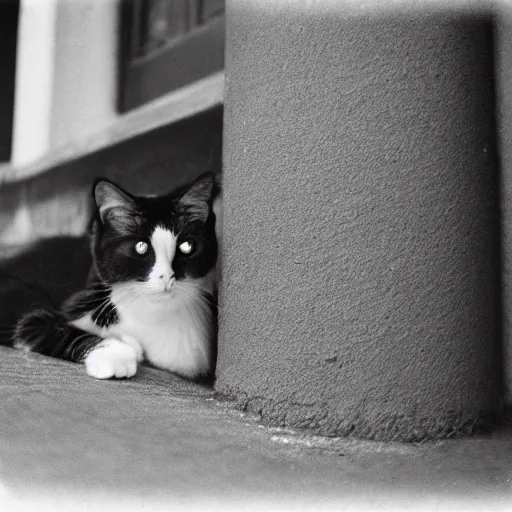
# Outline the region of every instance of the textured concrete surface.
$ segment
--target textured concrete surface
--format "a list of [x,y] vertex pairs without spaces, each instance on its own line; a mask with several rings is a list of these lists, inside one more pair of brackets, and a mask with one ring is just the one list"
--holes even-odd
[[224,156],[224,256],[220,311],[220,337],[217,390],[231,395],[272,424],[311,428],[317,432],[380,439],[422,440],[471,431],[478,417],[499,410],[500,386],[499,338],[500,334],[498,191],[495,148],[491,19],[479,11],[441,6],[441,2],[388,2],[311,1],[301,6],[286,0],[260,0],[252,2],[228,2]]
[[231,402],[220,401],[211,389],[199,386],[154,369],[143,368],[133,380],[97,381],[86,376],[82,366],[0,347],[0,509],[4,512],[43,510],[59,511],[150,510],[383,510],[509,510],[512,505],[512,431],[504,430],[485,437],[412,445],[314,437],[297,431],[263,427],[255,416],[239,412]]
[[511,207],[512,203],[512,51],[512,2],[508,0],[498,2],[500,8],[496,17],[496,77],[498,97],[498,126],[501,174],[500,178],[501,206],[502,221],[501,225],[502,245],[502,278],[503,300],[503,327],[505,399],[508,405],[512,407],[512,211]]

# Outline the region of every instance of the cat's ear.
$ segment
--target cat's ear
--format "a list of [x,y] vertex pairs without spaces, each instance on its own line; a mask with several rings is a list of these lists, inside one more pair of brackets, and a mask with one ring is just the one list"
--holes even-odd
[[106,222],[107,218],[112,218],[121,221],[123,217],[130,216],[136,208],[136,204],[134,198],[114,184],[104,179],[99,179],[95,184],[93,188],[93,196],[102,222]]
[[199,220],[204,223],[207,219],[210,211],[210,205],[214,183],[214,174],[210,172],[200,175],[185,191],[178,202],[186,209],[187,213],[191,218]]

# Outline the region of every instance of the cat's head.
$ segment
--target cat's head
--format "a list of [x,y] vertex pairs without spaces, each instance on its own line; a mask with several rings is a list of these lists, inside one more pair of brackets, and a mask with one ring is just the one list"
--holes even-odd
[[134,196],[111,182],[103,179],[97,180],[93,188],[93,195],[97,209],[93,239],[93,254],[96,271],[103,282],[110,284],[129,283],[134,291],[157,299],[171,296],[182,286],[205,277],[214,269],[217,257],[217,242],[215,234],[215,216],[212,209],[212,195],[214,187],[214,174],[208,173],[200,176],[192,184],[165,195],[152,197]]

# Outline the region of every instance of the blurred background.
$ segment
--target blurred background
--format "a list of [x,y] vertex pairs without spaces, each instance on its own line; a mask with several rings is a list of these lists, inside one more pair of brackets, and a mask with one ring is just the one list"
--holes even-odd
[[58,307],[67,296],[83,286],[91,262],[85,235],[91,216],[91,185],[95,177],[108,177],[136,194],[162,193],[182,184],[208,169],[220,172],[224,73],[224,0],[0,0],[0,278],[0,298],[10,301],[0,314],[0,325],[4,344],[16,319],[25,311],[41,305]]
[[163,191],[190,179],[206,167],[219,167],[222,126],[222,113],[224,50],[224,0],[0,0],[0,245],[17,245],[56,234],[77,235],[84,233],[89,211],[89,184],[95,176],[107,176],[140,193]]

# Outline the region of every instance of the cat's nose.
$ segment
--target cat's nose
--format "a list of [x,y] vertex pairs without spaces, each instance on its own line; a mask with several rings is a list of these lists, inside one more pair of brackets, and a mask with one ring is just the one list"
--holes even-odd
[[165,283],[165,288],[166,290],[171,288],[175,281],[175,277],[174,273],[164,273],[166,274],[162,274],[159,276],[161,280]]

